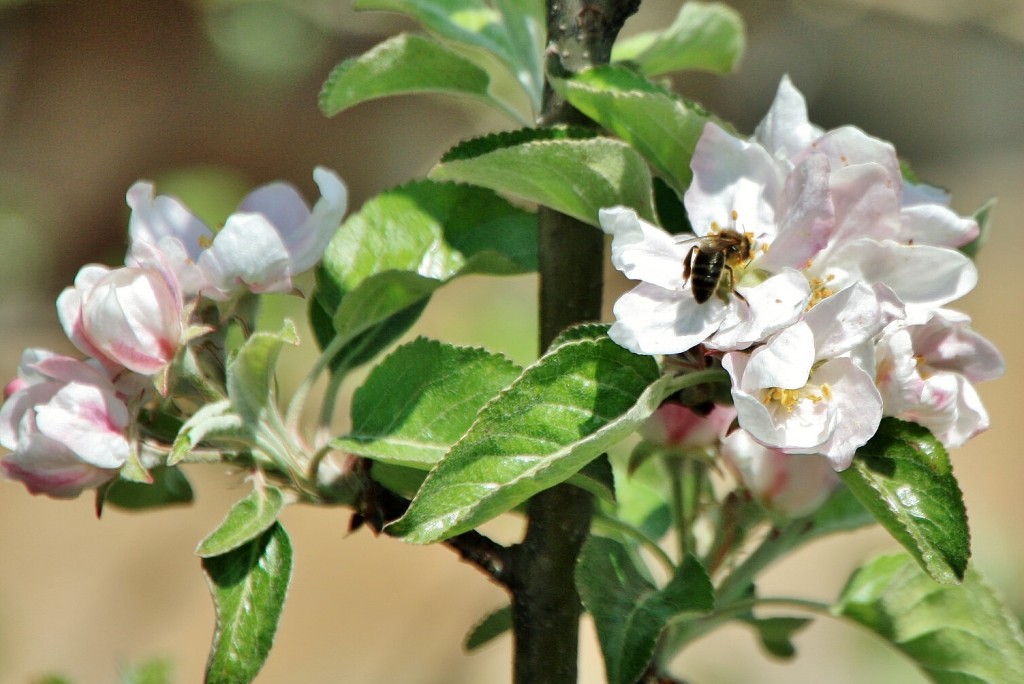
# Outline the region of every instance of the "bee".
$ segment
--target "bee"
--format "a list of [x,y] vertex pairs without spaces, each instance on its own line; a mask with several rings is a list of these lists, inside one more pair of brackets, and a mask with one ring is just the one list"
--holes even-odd
[[[728,286],[730,293],[736,283],[732,266],[750,260],[751,240],[749,235],[732,229],[723,229],[718,232],[702,237],[688,239],[696,242],[683,261],[683,282],[689,284],[696,302],[702,304],[711,298],[719,289],[723,277],[727,272],[729,280]],[[738,298],[743,299],[742,295],[735,293]]]

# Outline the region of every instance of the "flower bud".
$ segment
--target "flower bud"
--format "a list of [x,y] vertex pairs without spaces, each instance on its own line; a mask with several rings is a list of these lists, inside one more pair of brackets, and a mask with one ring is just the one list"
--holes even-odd
[[664,447],[670,447],[686,449],[714,446],[725,433],[736,416],[736,411],[732,407],[716,405],[708,415],[702,415],[685,406],[676,403],[666,402],[660,406],[642,428],[641,433],[645,441]]
[[80,270],[73,287],[65,289],[57,300],[58,315],[68,337],[77,348],[112,368],[123,367],[144,375],[154,375],[167,366],[173,359],[183,340],[182,294],[173,278],[154,270],[141,268],[125,268],[111,269],[93,264]]

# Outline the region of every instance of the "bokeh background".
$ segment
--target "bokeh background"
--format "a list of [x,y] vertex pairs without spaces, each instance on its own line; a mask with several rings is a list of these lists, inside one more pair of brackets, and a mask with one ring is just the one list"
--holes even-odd
[[[322,163],[337,169],[349,184],[353,209],[377,191],[423,175],[443,151],[462,138],[510,125],[475,104],[432,97],[406,97],[368,103],[328,121],[316,109],[317,90],[333,64],[412,24],[392,15],[353,12],[345,0],[0,0],[0,376],[13,376],[22,347],[38,345],[71,352],[57,325],[52,300],[85,262],[119,263],[123,256],[127,215],[123,193],[136,178],[155,179],[160,191],[180,194],[216,221],[249,188],[275,178],[291,180],[313,198],[312,167]],[[953,455],[974,532],[974,561],[1019,613],[1024,608],[1021,475],[1019,421],[1024,299],[1019,285],[1024,234],[1024,7],[1019,0],[791,0],[751,0],[734,3],[750,23],[749,49],[739,72],[726,78],[690,74],[676,85],[749,132],[769,105],[780,74],[789,73],[809,99],[813,119],[826,128],[850,122],[893,142],[925,180],[953,189],[955,209],[968,214],[991,196],[998,197],[994,235],[980,257],[981,285],[960,304],[1007,356],[1007,377],[980,388],[995,427]],[[97,521],[88,495],[68,503],[29,496],[17,483],[0,482],[0,682],[33,682],[55,672],[82,684],[116,682],[123,669],[153,658],[168,658],[179,682],[200,682],[212,628],[212,608],[193,548],[247,489],[239,474],[214,466],[193,466],[196,505],[135,515],[112,509]],[[445,684],[509,681],[510,640],[506,636],[474,655],[463,654],[460,640],[474,622],[504,601],[503,593],[444,549],[411,547],[362,532],[347,536],[347,512],[293,507],[283,514],[296,550],[294,579],[273,652],[258,682]],[[792,682],[924,682],[910,666],[854,627],[820,619],[796,640],[801,656],[789,664],[767,659],[744,629],[726,629],[697,644],[678,664],[692,681],[714,684]],[[534,278],[467,279],[442,289],[413,333],[486,346],[526,362],[535,346]],[[764,578],[765,590],[830,600],[857,563],[894,545],[878,530],[827,539],[787,560]],[[646,0],[627,32],[667,25],[679,8],[675,0]],[[583,633],[581,682],[601,682],[604,676],[592,632]],[[310,342],[286,358],[285,387],[306,368],[314,348]],[[628,284],[611,276],[608,301]]]

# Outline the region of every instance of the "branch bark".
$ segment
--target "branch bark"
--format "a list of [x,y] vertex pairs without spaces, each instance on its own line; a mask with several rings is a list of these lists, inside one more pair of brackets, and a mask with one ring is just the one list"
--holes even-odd
[[[508,585],[511,590],[515,638],[514,677],[516,684],[574,684],[577,679],[578,632],[580,605],[574,582],[575,561],[590,529],[593,503],[590,494],[564,483],[539,494],[529,501],[527,531],[522,543],[510,549],[511,570]],[[541,206],[540,213],[540,345],[542,353],[561,331],[572,324],[600,319],[604,246],[604,235],[595,228]],[[640,0],[548,0],[548,68],[563,73],[570,73],[609,62],[613,42],[626,19],[638,9]],[[540,125],[588,122],[546,85]]]

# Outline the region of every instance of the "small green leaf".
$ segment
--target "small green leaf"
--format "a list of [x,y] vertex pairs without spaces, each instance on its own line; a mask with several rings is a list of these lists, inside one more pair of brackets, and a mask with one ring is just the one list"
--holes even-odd
[[691,1],[684,3],[673,23],[663,31],[642,33],[617,43],[612,52],[613,61],[634,61],[646,75],[652,76],[687,69],[704,70],[719,73],[727,73],[733,70],[743,53],[745,44],[745,30],[741,15],[723,4]]
[[266,485],[261,487],[256,487],[244,498],[233,505],[226,517],[216,529],[200,542],[195,553],[204,558],[219,556],[235,549],[259,536],[276,522],[285,502],[282,492],[274,487]]
[[606,455],[602,455],[589,463],[568,479],[569,483],[592,494],[597,498],[610,504],[615,504],[615,494],[614,477],[611,465]]
[[619,140],[579,132],[575,129],[555,129],[567,134],[554,137],[545,129],[530,129],[513,136],[497,135],[466,142],[447,153],[429,174],[432,179],[457,181],[485,187],[495,191],[547,206],[597,227],[599,209],[619,205],[632,207],[644,218],[654,221],[651,178],[646,162],[634,148]]
[[274,376],[278,356],[284,344],[298,345],[298,337],[293,324],[286,320],[282,330],[277,333],[257,332],[250,336],[229,360],[227,366],[227,389],[233,413],[240,417],[244,428],[251,432],[263,420],[269,407],[273,407],[274,395]]
[[918,561],[937,583],[953,584],[962,580],[970,553],[967,518],[961,492],[952,471],[948,455],[940,442],[923,426],[886,417],[882,422],[875,436],[859,450],[850,468],[841,473],[842,480],[873,515]]
[[443,38],[477,49],[482,49],[498,58],[529,95],[535,111],[539,111],[543,84],[541,57],[545,32],[544,7],[541,0],[492,0],[486,3],[475,0],[356,0],[354,7],[358,10],[382,10],[405,14],[417,20],[428,30]]
[[793,636],[812,622],[809,618],[788,617],[784,616],[761,618],[750,616],[741,619],[752,627],[757,633],[765,650],[771,655],[781,659],[790,659],[796,655],[796,649],[792,641]]
[[991,218],[991,213],[996,204],[996,199],[992,198],[987,201],[978,209],[974,212],[973,217],[979,225],[979,232],[978,237],[960,248],[962,252],[973,259],[976,258],[979,251],[987,241],[992,227]]
[[213,596],[217,616],[216,627],[206,671],[206,684],[243,684],[252,681],[263,665],[271,647],[286,596],[292,568],[292,546],[287,534],[280,523],[274,523],[272,527],[257,538],[226,554],[204,559],[202,564]]
[[1024,640],[1018,619],[1012,615],[975,569],[968,569],[961,585],[950,586],[934,583],[909,556],[896,554],[878,558],[857,570],[850,579],[833,611],[868,628],[905,654],[934,682],[941,684],[1004,684],[1024,681]]
[[375,368],[352,398],[352,432],[331,442],[332,448],[377,460],[426,469],[436,463],[470,426],[482,406],[517,377],[522,369],[500,355],[477,349],[452,346],[420,338],[397,349]]
[[540,491],[564,481],[634,430],[670,392],[674,377],[660,380],[657,365],[651,357],[634,355],[605,337],[564,343],[525,370],[516,381],[482,409],[469,431],[458,441],[430,473],[405,515],[385,529],[414,543],[430,543],[464,532],[518,505]]
[[434,291],[453,278],[470,273],[511,274],[536,269],[537,233],[536,216],[481,188],[423,181],[392,189],[368,201],[359,212],[349,217],[329,244],[317,274],[318,286],[310,312],[318,340],[323,348],[333,341],[339,348],[333,366],[335,370],[353,367],[371,358],[411,326]]
[[236,440],[239,446],[244,446],[247,433],[241,417],[231,410],[231,403],[228,399],[204,405],[193,414],[181,427],[174,441],[166,465],[173,466],[187,459],[195,448],[204,440],[214,438]]
[[698,140],[711,115],[700,107],[649,81],[641,75],[624,67],[603,66],[586,70],[566,80],[550,77],[551,85],[577,109],[636,148],[665,178],[678,193],[686,192],[692,177],[690,161]]
[[504,606],[493,611],[471,629],[465,640],[464,647],[466,651],[474,651],[506,632],[511,631],[513,624],[511,606]]
[[576,569],[576,586],[585,607],[593,616],[604,658],[608,683],[613,684],[635,684],[650,664],[659,636],[672,617],[687,612],[706,612],[713,609],[714,591],[707,573],[698,561],[688,556],[664,589],[656,588],[637,567],[626,548],[618,542],[607,538],[592,536],[583,547]]
[[329,117],[360,103],[378,98],[403,94],[430,92],[465,95],[481,99],[500,108],[505,108],[489,95],[490,79],[487,72],[462,55],[451,50],[435,40],[418,35],[400,34],[379,44],[361,56],[345,60],[331,72],[320,94],[320,109]]
[[193,493],[188,480],[178,468],[158,466],[150,470],[153,481],[149,484],[119,480],[114,481],[105,492],[104,502],[123,509],[136,510],[177,504],[192,503]]

